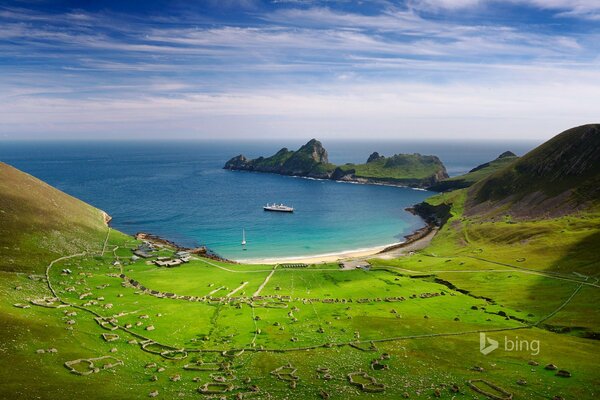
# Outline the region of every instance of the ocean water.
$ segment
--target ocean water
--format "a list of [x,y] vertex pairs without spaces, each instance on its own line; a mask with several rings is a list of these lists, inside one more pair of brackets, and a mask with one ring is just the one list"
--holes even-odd
[[[222,170],[222,166],[230,157],[242,153],[248,156],[270,155],[283,146],[295,149],[303,143],[227,142],[191,142],[0,142],[0,160],[31,174],[68,193],[104,210],[113,217],[112,226],[130,235],[140,231],[153,233],[187,246],[205,245],[220,255],[232,259],[250,259],[315,255],[373,247],[401,241],[405,235],[424,225],[420,219],[404,209],[429,197],[433,193],[408,188],[342,183],[265,174]],[[520,155],[534,147],[536,143],[447,142],[324,142],[333,163],[364,162],[372,150],[387,155],[400,152],[417,152],[439,155],[451,175],[458,175],[509,150]],[[262,207],[266,202],[280,202],[294,206],[297,211],[292,214],[263,212]],[[247,250],[241,250],[242,229],[246,230]]]

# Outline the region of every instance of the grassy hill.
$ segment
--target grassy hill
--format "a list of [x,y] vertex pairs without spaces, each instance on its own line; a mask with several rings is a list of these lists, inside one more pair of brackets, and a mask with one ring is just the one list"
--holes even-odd
[[474,168],[467,173],[462,175],[449,178],[435,184],[428,188],[429,190],[441,192],[459,189],[469,187],[489,176],[507,167],[519,158],[511,152],[507,151],[494,160],[480,165]]
[[589,124],[570,129],[560,134],[526,154],[514,163],[482,180],[471,188],[467,205],[470,213],[496,215],[507,214],[521,218],[534,218],[542,216],[562,216],[590,206],[598,205],[600,193],[600,124]]
[[107,233],[106,216],[104,212],[60,191],[41,181],[0,161],[0,260],[0,271],[41,271],[49,261],[62,255],[75,253],[92,248],[98,249]]
[[390,157],[381,156],[371,160],[364,164],[347,164],[342,167],[345,169],[354,169],[354,177],[367,179],[398,180],[425,180],[433,177],[442,176],[445,172],[445,168],[438,157],[416,154],[397,154]]

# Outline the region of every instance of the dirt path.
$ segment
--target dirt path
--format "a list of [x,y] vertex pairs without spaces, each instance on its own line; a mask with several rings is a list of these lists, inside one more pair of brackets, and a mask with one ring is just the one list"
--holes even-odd
[[238,287],[226,295],[226,297],[230,297],[234,295],[237,292],[245,287],[249,282],[245,281],[247,282],[244,282]]
[[111,230],[111,229],[112,228],[108,227],[107,234],[103,244],[101,255],[101,256],[105,256],[104,255],[109,238]]
[[259,296],[260,294],[260,293],[267,284],[274,273],[275,273],[277,267],[276,265],[267,277],[266,277],[264,281],[253,295],[254,296]]

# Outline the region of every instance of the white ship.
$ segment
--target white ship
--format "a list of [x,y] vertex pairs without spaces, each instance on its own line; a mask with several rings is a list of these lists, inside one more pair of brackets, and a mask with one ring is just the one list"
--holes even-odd
[[264,210],[267,211],[282,212],[286,212],[290,213],[294,212],[294,208],[283,204],[278,204],[272,203],[274,204],[268,204],[263,207]]

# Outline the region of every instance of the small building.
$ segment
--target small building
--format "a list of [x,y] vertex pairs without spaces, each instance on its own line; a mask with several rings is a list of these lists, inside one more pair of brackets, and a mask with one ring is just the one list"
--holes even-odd
[[151,258],[152,256],[152,255],[142,250],[138,249],[137,249],[133,251],[134,255],[139,257],[142,258]]

